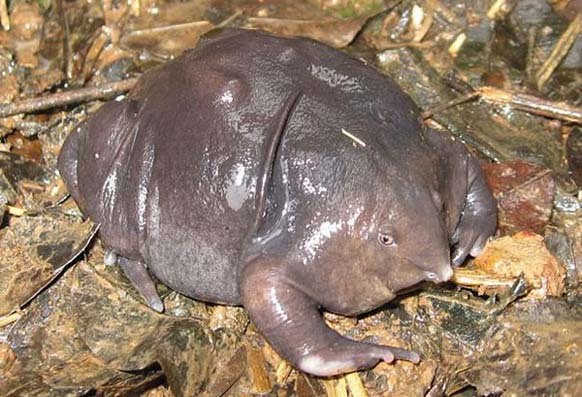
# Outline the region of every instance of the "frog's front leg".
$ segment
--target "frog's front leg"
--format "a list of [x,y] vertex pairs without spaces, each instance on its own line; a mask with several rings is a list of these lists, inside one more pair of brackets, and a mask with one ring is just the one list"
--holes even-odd
[[477,159],[471,156],[468,160],[467,166],[468,188],[463,211],[460,219],[452,238],[453,243],[456,243],[456,248],[452,257],[453,265],[457,266],[461,265],[468,255],[475,256],[479,254],[483,249],[489,237],[495,233],[497,222],[497,209],[496,202],[487,184],[482,170]]
[[414,352],[402,349],[368,343],[354,341],[340,335],[326,325],[318,308],[318,304],[298,288],[281,272],[282,264],[275,259],[260,258],[247,265],[241,276],[241,292],[243,303],[255,325],[277,352],[292,364],[303,371],[318,376],[330,376],[372,367],[380,361],[391,362],[396,358],[417,363],[420,357]]

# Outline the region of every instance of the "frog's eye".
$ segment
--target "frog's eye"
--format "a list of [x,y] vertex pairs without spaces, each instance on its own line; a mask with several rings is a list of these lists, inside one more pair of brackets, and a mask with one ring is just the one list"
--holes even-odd
[[394,246],[396,245],[396,241],[393,235],[390,234],[386,232],[379,232],[378,236],[378,240],[381,245],[386,246]]

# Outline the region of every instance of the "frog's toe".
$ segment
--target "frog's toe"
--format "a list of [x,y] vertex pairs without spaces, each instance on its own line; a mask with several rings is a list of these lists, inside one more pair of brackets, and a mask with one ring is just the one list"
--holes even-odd
[[454,266],[460,266],[464,262],[468,255],[470,255],[474,257],[480,254],[484,248],[489,238],[493,233],[490,227],[484,227],[477,225],[475,225],[466,229],[463,228],[459,231],[460,237],[457,245],[452,256],[452,262]]
[[396,359],[397,360],[402,360],[411,362],[416,363],[420,362],[420,356],[416,352],[406,349],[396,347],[380,345],[378,343],[378,337],[373,335],[364,338],[361,342],[379,347],[383,349],[385,353],[382,357],[382,360],[389,363]]
[[475,243],[479,237],[478,231],[474,229],[465,230],[461,229],[460,232],[459,242],[456,246],[452,256],[452,263],[454,266],[458,266],[462,265],[466,258],[472,252]]
[[393,355],[394,359],[408,361],[417,364],[420,362],[420,356],[415,352],[410,350],[394,347],[388,347]]
[[122,257],[118,257],[117,260],[127,277],[135,288],[145,299],[149,307],[158,312],[163,312],[164,306],[155,286],[155,284],[148,271],[144,263],[132,260]]
[[460,266],[464,262],[467,257],[469,253],[470,237],[466,236],[463,238],[461,238],[453,253],[452,258],[452,264],[455,266]]
[[481,253],[484,249],[487,243],[489,236],[489,234],[482,234],[477,238],[470,251],[470,255],[474,257],[475,257],[481,254]]
[[104,259],[104,264],[109,267],[113,266],[117,264],[117,254],[113,251],[114,250],[109,248],[105,250]]

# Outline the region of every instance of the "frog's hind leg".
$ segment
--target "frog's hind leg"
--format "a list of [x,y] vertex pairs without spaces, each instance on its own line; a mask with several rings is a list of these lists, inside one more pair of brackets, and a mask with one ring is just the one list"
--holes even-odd
[[163,312],[164,306],[162,301],[156,289],[155,284],[144,263],[139,261],[131,260],[117,255],[117,262],[123,270],[125,274],[135,288],[145,299],[149,307],[158,312]]

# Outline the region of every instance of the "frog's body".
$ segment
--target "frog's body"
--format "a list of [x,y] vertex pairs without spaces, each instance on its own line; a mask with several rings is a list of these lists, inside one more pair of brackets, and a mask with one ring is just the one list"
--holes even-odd
[[154,309],[163,309],[147,270],[176,291],[201,300],[229,304],[244,304],[258,328],[281,354],[303,370],[323,376],[368,367],[381,359],[391,361],[394,356],[417,361],[415,353],[387,347],[350,341],[327,328],[317,311],[321,307],[347,316],[368,311],[390,301],[398,291],[424,280],[445,281],[451,276],[450,246],[456,246],[454,262],[461,263],[469,252],[476,254],[495,229],[496,209],[477,162],[460,143],[420,125],[417,107],[394,83],[364,63],[311,40],[280,38],[262,32],[228,29],[204,37],[197,48],[144,75],[126,99],[108,103],[73,132],[64,145],[58,165],[71,193],[84,212],[100,225],[103,242],[121,257],[120,264]]

